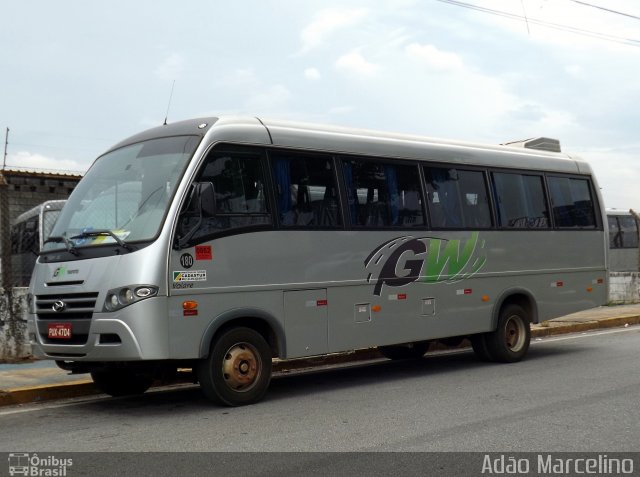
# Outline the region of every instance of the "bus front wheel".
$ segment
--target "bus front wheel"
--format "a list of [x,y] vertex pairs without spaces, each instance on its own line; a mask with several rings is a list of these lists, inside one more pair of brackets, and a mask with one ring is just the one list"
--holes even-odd
[[497,329],[490,333],[484,334],[484,339],[487,353],[494,361],[503,362],[515,362],[521,360],[527,352],[530,344],[531,331],[530,330],[530,321],[526,312],[521,306],[514,304],[508,304],[501,311],[498,321]]
[[251,404],[258,401],[265,395],[271,379],[271,351],[266,341],[259,333],[252,329],[243,327],[230,329],[225,332],[214,342],[208,357],[199,363],[197,370],[198,379],[204,394],[209,399],[218,404],[230,406],[237,406]]

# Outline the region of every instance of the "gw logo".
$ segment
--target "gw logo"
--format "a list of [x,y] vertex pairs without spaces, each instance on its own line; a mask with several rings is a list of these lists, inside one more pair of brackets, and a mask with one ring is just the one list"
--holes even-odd
[[367,278],[368,284],[375,280],[374,295],[380,296],[383,285],[394,287],[401,287],[417,281],[428,283],[444,282],[449,283],[457,282],[470,277],[477,273],[485,264],[486,258],[483,253],[485,242],[479,240],[479,232],[473,232],[470,238],[464,241],[456,239],[452,240],[425,237],[415,238],[411,236],[398,237],[381,245],[370,254],[364,262],[365,268],[370,272]]

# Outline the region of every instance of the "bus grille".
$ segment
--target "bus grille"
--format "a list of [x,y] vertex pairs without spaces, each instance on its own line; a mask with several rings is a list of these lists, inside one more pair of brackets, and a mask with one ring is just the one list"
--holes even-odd
[[[88,338],[91,321],[96,304],[98,293],[85,293],[50,295],[37,295],[35,301],[36,321],[39,334],[44,344],[71,345],[79,345],[86,344]],[[70,339],[52,339],[48,337],[48,324],[54,322],[58,323],[65,322],[72,325],[72,335]]]

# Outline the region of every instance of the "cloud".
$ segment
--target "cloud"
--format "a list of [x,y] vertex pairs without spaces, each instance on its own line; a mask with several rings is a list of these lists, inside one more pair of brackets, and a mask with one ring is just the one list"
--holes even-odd
[[73,160],[63,159],[59,159],[25,151],[20,151],[14,154],[8,154],[7,159],[7,166],[11,168],[18,169],[24,168],[27,169],[42,169],[52,171],[59,171],[77,173],[84,173],[90,165],[90,163],[81,163]]
[[315,68],[311,67],[304,70],[304,74],[305,78],[306,78],[313,81],[319,80],[321,77],[320,72]]
[[572,147],[571,151],[589,162],[594,170],[598,183],[602,190],[605,207],[626,210],[633,207],[637,209],[640,202],[640,189],[637,185],[640,181],[640,169],[634,166],[640,153],[640,143],[624,148],[586,148]]
[[284,86],[280,84],[276,84],[261,91],[248,98],[246,104],[248,110],[258,113],[271,113],[276,110],[284,108],[287,104],[292,96],[291,92]]
[[322,11],[316,14],[314,20],[308,26],[303,29],[301,34],[302,44],[302,48],[301,53],[305,53],[323,44],[331,34],[340,29],[355,25],[363,19],[367,14],[367,10],[363,8],[352,9],[342,8],[335,8]]
[[405,47],[406,54],[411,58],[419,61],[428,66],[430,69],[441,72],[450,71],[460,71],[464,69],[464,63],[458,54],[442,51],[430,44],[423,45],[416,43],[411,43]]
[[335,64],[336,68],[343,71],[360,76],[369,76],[375,74],[379,70],[379,65],[369,62],[357,51],[353,51],[340,57]]
[[540,121],[544,119],[545,115],[542,107],[538,104],[534,104],[526,103],[527,104],[522,104],[510,112],[510,114],[514,119],[524,121]]
[[540,104],[536,104],[528,102],[519,105],[508,113],[508,117],[526,124],[526,127],[534,131],[539,131],[545,134],[556,134],[560,131],[567,131],[576,125],[576,120],[573,114],[569,112],[551,108]]
[[580,78],[584,77],[584,69],[582,66],[573,64],[571,65],[567,65],[564,69],[567,74],[576,78]]
[[181,56],[176,53],[173,53],[166,58],[165,58],[161,64],[157,67],[155,71],[155,75],[159,78],[163,80],[171,81],[176,79],[180,77],[184,69],[184,60]]
[[355,108],[352,106],[339,106],[329,109],[328,114],[332,116],[337,115],[341,115],[348,114],[354,111]]

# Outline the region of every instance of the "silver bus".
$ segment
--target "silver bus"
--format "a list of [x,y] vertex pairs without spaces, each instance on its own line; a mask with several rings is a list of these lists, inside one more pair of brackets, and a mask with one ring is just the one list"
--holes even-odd
[[258,402],[268,389],[273,361],[376,347],[389,359],[421,358],[432,341],[470,339],[480,359],[511,363],[524,358],[530,343],[530,324],[604,304],[608,295],[606,220],[597,184],[587,163],[562,153],[514,146],[489,146],[385,133],[253,118],[215,117],[179,122],[145,131],[119,143],[97,159],[71,195],[38,261],[30,286],[28,331],[36,356],[55,360],[74,372],[90,372],[96,385],[111,396],[145,392],[157,375],[182,367],[192,369],[206,397],[225,406]]
[[16,287],[28,287],[36,259],[50,233],[66,200],[50,200],[42,203],[21,214],[13,221],[10,232],[11,236],[12,278],[12,285]]
[[618,209],[606,209],[608,223],[609,237],[609,270],[612,272],[640,272],[639,239],[638,222],[631,212]]

